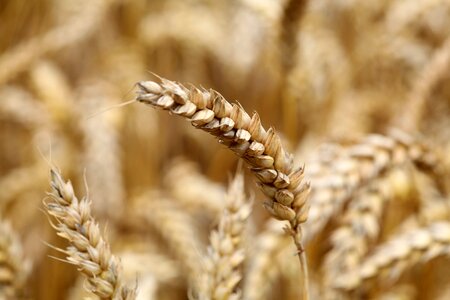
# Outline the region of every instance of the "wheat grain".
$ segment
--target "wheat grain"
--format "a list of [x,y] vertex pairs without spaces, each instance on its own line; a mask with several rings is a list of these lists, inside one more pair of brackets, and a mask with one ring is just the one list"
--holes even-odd
[[57,249],[67,255],[67,262],[77,266],[79,271],[87,277],[87,284],[86,288],[103,299],[123,299],[130,300],[135,299],[135,290],[124,286],[121,280],[121,265],[117,258],[111,254],[110,247],[107,241],[102,237],[99,226],[91,214],[90,209],[90,201],[86,198],[79,200],[75,195],[70,181],[66,183],[57,169],[51,169],[51,191],[49,194],[49,200],[44,201],[44,205],[48,214],[57,220],[57,224],[52,224],[58,235],[70,242],[70,246],[65,249]]

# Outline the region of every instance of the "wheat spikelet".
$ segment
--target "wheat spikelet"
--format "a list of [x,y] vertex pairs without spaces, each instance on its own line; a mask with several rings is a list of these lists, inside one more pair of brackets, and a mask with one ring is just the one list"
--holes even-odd
[[58,170],[51,169],[51,191],[49,194],[49,200],[44,201],[45,208],[48,214],[57,220],[57,224],[52,224],[58,235],[68,240],[71,244],[65,249],[58,249],[67,255],[67,262],[77,266],[79,271],[87,277],[86,288],[103,299],[123,299],[130,300],[135,299],[135,290],[127,287],[121,282],[121,265],[117,258],[111,254],[110,247],[106,240],[102,236],[99,227],[97,223],[91,214],[90,209],[90,201],[85,198],[80,200],[75,196],[71,182],[65,182]]
[[28,262],[23,260],[22,248],[18,236],[12,229],[9,223],[0,220],[0,299],[18,299],[23,296],[25,282],[27,278],[30,268]]
[[225,202],[225,209],[219,222],[218,229],[211,232],[210,241],[211,242],[205,262],[205,271],[202,282],[204,285],[198,299],[231,300],[236,300],[241,299],[241,293],[237,286],[242,277],[241,270],[243,262],[245,258],[245,250],[243,246],[244,233],[246,221],[251,212],[251,203],[246,200],[246,196],[244,192],[244,178],[241,170],[238,170],[228,189]]
[[419,263],[424,263],[434,258],[441,256],[446,256],[450,254],[450,222],[437,222],[425,227],[414,229],[399,236],[395,236],[392,240],[378,247],[374,254],[368,257],[356,268],[341,276],[336,282],[336,287],[346,291],[351,291],[361,287],[365,283],[371,280],[380,280],[395,281],[406,269]]
[[347,201],[351,199],[356,191],[382,175],[388,170],[396,166],[400,166],[411,161],[418,167],[425,170],[440,172],[438,167],[439,157],[426,145],[405,134],[398,132],[391,136],[375,135],[369,135],[358,142],[346,147],[335,145],[329,145],[320,152],[319,160],[315,162],[309,162],[309,167],[307,175],[312,184],[311,205],[309,220],[306,225],[305,240],[309,240],[316,234],[333,218],[341,211]]
[[181,263],[186,274],[185,275],[193,289],[197,290],[200,285],[199,283],[201,271],[201,249],[203,249],[203,245],[199,238],[199,234],[191,217],[183,211],[177,203],[155,193],[149,193],[136,198],[131,214],[135,216],[131,221],[140,224],[151,225],[161,235],[168,245],[170,249]]
[[220,142],[228,147],[252,166],[252,170],[260,182],[260,186],[264,192],[271,200],[265,203],[265,208],[277,219],[290,221],[293,238],[300,252],[304,252],[301,243],[301,229],[300,224],[306,222],[308,211],[307,197],[309,190],[309,185],[302,183],[303,168],[292,170],[292,156],[282,147],[280,139],[272,128],[267,131],[262,127],[259,117],[256,113],[251,117],[237,104],[230,104],[219,94],[213,90],[208,91],[195,88],[188,89],[178,83],[161,78],[161,83],[149,81],[137,83],[139,88],[137,101],[158,107],[189,119],[194,127],[198,128],[210,133],[218,138]]

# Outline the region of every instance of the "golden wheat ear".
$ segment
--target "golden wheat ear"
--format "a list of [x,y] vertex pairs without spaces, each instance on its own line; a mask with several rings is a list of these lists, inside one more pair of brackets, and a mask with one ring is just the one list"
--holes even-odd
[[206,90],[193,87],[189,89],[179,83],[162,78],[160,83],[152,81],[142,81],[136,84],[138,88],[136,100],[181,116],[189,120],[193,126],[209,133],[218,138],[219,142],[227,147],[248,163],[257,179],[260,187],[270,200],[265,202],[264,206],[275,219],[288,221],[291,227],[286,230],[292,235],[300,256],[301,263],[306,279],[306,259],[303,253],[301,224],[307,221],[309,206],[308,200],[309,184],[303,182],[304,167],[293,169],[293,156],[282,147],[280,138],[272,127],[267,130],[261,125],[260,116],[256,112],[251,116],[238,104],[233,104],[224,99],[219,93],[213,90]]
[[91,202],[86,198],[78,199],[75,194],[71,183],[65,181],[58,170],[52,168],[50,182],[51,190],[48,194],[48,198],[44,202],[45,211],[56,220],[55,224],[51,222],[52,226],[56,231],[57,235],[69,241],[69,246],[65,249],[57,249],[67,255],[66,261],[71,264],[75,265],[79,271],[85,275],[87,279],[86,289],[103,299],[126,300],[132,300],[136,298],[136,289],[129,288],[122,283],[121,276],[122,271],[120,262],[111,252],[109,243],[106,241],[101,232],[98,224],[91,214]]
[[262,127],[259,116],[255,113],[251,118],[240,105],[230,103],[214,90],[207,91],[194,88],[189,89],[178,83],[161,78],[161,83],[150,81],[138,82],[138,89],[137,101],[157,107],[189,119],[194,127],[201,129],[217,137],[219,141],[245,160],[250,166],[257,179],[262,190],[271,200],[265,203],[265,207],[275,218],[289,221],[295,229],[298,224],[305,222],[307,217],[308,207],[306,200],[309,189],[308,185],[303,183],[303,168],[293,169],[292,156],[282,147],[280,139],[272,127],[268,131]]

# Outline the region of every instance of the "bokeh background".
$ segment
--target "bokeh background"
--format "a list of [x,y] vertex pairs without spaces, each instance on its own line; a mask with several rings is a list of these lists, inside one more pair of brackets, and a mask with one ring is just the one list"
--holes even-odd
[[[133,99],[135,83],[141,80],[158,80],[152,73],[169,79],[215,89],[230,101],[237,101],[250,113],[257,110],[264,125],[275,127],[299,164],[306,163],[324,141],[349,141],[369,133],[385,133],[395,127],[433,142],[444,154],[443,166],[449,163],[450,139],[450,1],[446,0],[335,0],[296,1],[280,0],[32,0],[0,0],[0,219],[9,223],[18,237],[29,268],[24,287],[28,299],[78,299],[84,283],[74,267],[50,257],[62,255],[46,244],[62,247],[66,245],[55,234],[42,210],[42,201],[48,188],[49,164],[56,164],[66,177],[72,180],[79,196],[86,194],[85,177],[95,216],[106,230],[115,253],[121,258],[131,282],[137,278],[140,286],[156,299],[187,299],[187,277],[176,251],[168,251],[170,243],[164,235],[165,229],[134,221],[135,199],[148,192],[149,198],[168,199],[188,218],[201,247],[206,247],[209,232],[217,222],[226,185],[237,164],[237,157],[204,133],[193,129],[185,121],[137,103],[104,111],[112,106]],[[436,299],[443,290],[449,291],[450,265],[445,259],[433,277],[428,269],[420,271],[416,281],[405,278],[401,291],[405,297],[388,299]],[[268,214],[260,207],[262,195],[248,177],[247,190],[256,197],[250,227],[255,238],[265,230]],[[276,277],[267,299],[296,299],[295,284],[292,278],[285,274]],[[324,248],[314,249],[319,262]],[[406,218],[400,212],[394,217]]]

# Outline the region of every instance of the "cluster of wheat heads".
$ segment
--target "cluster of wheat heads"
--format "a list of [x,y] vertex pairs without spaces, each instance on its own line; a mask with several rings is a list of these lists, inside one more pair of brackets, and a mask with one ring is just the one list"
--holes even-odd
[[[294,300],[299,299],[450,299],[449,223],[450,219],[450,2],[446,0],[357,0],[246,0],[224,1],[202,0],[2,0],[0,10],[0,299],[197,299]],[[150,109],[144,103],[170,113]]]

